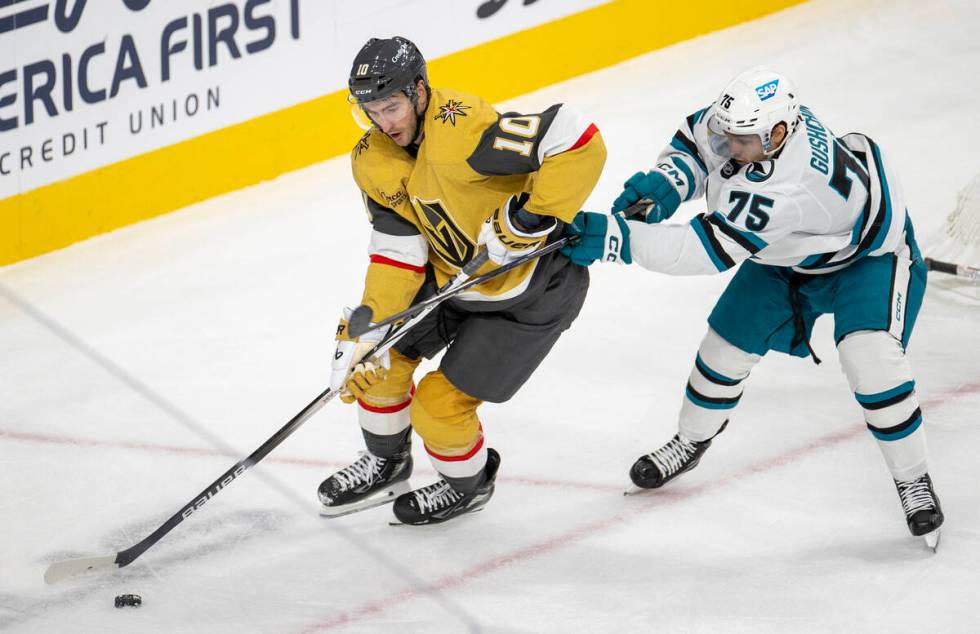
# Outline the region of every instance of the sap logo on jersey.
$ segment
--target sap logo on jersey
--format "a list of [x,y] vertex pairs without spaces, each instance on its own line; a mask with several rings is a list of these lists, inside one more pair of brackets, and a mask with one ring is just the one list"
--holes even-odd
[[775,95],[778,87],[779,80],[777,79],[754,88],[761,101],[767,100]]

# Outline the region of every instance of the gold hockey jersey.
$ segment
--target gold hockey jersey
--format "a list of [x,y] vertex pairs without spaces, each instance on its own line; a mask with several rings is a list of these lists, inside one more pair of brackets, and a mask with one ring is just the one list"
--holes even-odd
[[[424,136],[415,157],[375,127],[362,137],[351,153],[353,176],[361,191],[373,228],[369,252],[371,257],[362,302],[371,307],[377,321],[407,307],[423,283],[426,263],[431,265],[440,286],[458,272],[478,251],[477,241],[483,222],[512,195],[529,194],[524,206],[528,211],[570,223],[596,184],[605,160],[605,146],[595,125],[573,108],[559,103],[538,114],[498,113],[483,99],[449,89],[432,89],[423,120]],[[518,297],[527,287],[537,262],[532,261],[459,295],[460,300],[497,301]],[[498,265],[488,262],[478,273],[486,273]]]

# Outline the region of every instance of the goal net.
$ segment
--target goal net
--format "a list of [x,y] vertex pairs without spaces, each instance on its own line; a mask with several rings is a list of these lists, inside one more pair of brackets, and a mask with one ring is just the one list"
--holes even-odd
[[[924,255],[935,260],[974,267],[980,267],[980,173],[958,194],[956,205],[941,231],[932,237],[924,247]],[[980,305],[980,281],[936,272],[930,273],[929,286],[942,295],[951,299],[964,300],[973,305]]]

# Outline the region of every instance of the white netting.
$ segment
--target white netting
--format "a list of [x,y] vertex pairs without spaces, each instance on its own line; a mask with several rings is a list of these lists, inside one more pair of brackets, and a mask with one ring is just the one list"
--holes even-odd
[[[974,267],[980,266],[980,175],[977,175],[958,195],[956,205],[942,230],[928,241],[924,249],[925,255],[934,259]],[[942,273],[931,273],[929,279],[929,287],[950,298],[971,300],[971,304],[980,305],[980,284]]]

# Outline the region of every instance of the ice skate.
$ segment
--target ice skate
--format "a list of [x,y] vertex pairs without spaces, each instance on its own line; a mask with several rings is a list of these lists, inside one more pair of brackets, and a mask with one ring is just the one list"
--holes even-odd
[[443,522],[462,514],[475,512],[481,510],[493,495],[495,478],[500,462],[499,454],[493,448],[489,449],[482,483],[472,492],[465,494],[455,490],[446,480],[441,479],[435,483],[399,496],[395,502],[393,512],[400,523],[411,525],[423,525]]
[[630,470],[630,478],[634,484],[642,489],[651,489],[658,488],[682,474],[696,467],[701,457],[711,444],[712,440],[700,441],[693,441],[678,433],[664,446],[638,459]]
[[927,546],[935,552],[938,546],[940,535],[940,528],[944,522],[944,518],[938,498],[934,492],[930,476],[925,474],[913,480],[905,481],[895,481],[896,486],[905,514],[909,530],[913,536],[922,536]]
[[411,490],[408,480],[412,472],[413,462],[409,446],[399,453],[389,458],[381,458],[367,451],[361,452],[359,458],[352,464],[335,473],[322,482],[317,491],[322,506],[320,512],[322,516],[335,517],[363,510],[391,502],[398,496]]

